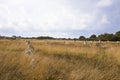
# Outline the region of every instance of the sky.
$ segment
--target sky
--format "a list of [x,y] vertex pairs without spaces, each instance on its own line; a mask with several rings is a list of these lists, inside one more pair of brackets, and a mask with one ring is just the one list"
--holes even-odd
[[87,37],[93,34],[100,35],[98,34],[105,33],[115,33],[115,32],[120,30],[120,0],[0,0],[0,35],[10,36],[14,35],[19,36],[30,37],[35,36],[33,37],[42,36],[49,36],[63,38],[71,38],[78,37],[82,35]]

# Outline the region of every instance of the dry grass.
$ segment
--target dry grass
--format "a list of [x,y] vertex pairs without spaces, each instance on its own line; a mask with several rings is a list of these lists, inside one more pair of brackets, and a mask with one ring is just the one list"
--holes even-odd
[[[102,45],[106,45],[110,47],[107,49],[98,48],[94,46],[94,44],[91,46],[83,46],[82,42],[80,41],[75,42],[73,41],[45,40],[31,40],[31,42],[35,48],[35,50],[34,55],[30,56],[26,56],[24,53],[25,50],[27,46],[25,45],[25,41],[23,40],[0,40],[0,80],[120,80],[120,45],[117,44],[113,42],[107,43],[103,42]],[[34,65],[30,65],[31,59],[34,57],[35,60]],[[67,45],[66,43],[67,41]]]

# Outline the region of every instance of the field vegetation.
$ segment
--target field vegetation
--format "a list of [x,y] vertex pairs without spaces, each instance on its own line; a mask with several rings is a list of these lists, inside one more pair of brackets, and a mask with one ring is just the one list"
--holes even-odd
[[[25,40],[23,39],[13,40],[4,39],[0,40],[0,80],[120,80],[120,43],[118,42],[101,42],[100,47],[98,47],[96,46],[96,42],[90,42],[89,40],[89,45],[85,46],[84,44],[83,46],[83,41],[65,40],[39,40],[31,39],[30,41],[32,45],[33,45],[35,50],[33,55],[26,55],[25,52],[26,47]],[[32,65],[30,64],[32,59],[33,57],[35,60],[33,64]],[[102,47],[104,46],[108,46],[106,48]]]

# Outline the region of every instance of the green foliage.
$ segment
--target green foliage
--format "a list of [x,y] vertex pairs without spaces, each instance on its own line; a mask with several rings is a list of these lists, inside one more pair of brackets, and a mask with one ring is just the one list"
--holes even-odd
[[53,37],[45,36],[40,36],[42,37],[37,37],[37,39],[55,39]]
[[87,39],[83,36],[80,36],[79,39],[80,40],[84,40]]
[[85,36],[81,36],[80,35],[79,40],[93,40],[97,41],[95,40],[108,41],[120,41],[120,31],[118,31],[114,34],[110,33],[107,33],[101,34],[97,36],[94,34],[93,34],[88,38],[83,37]]
[[101,34],[97,36],[95,35],[97,34],[93,34],[88,38],[86,38],[86,37],[82,35],[78,38],[73,38],[75,39],[69,38],[56,38],[48,36],[44,36],[34,37],[25,37],[17,36],[13,35],[12,37],[2,36],[0,34],[0,39],[14,39],[12,40],[19,39],[37,39],[41,40],[46,39],[59,40],[79,40],[77,39],[82,40],[90,40],[97,41],[95,40],[109,41],[120,41],[120,31],[117,31],[115,34],[111,33],[107,33]]
[[115,35],[119,41],[120,39],[120,31],[119,31],[115,33]]
[[104,33],[106,34],[102,34],[98,36],[98,39],[104,41],[112,41],[116,40],[116,38],[114,34]]
[[97,40],[97,36],[94,34],[90,36],[89,39],[92,40]]

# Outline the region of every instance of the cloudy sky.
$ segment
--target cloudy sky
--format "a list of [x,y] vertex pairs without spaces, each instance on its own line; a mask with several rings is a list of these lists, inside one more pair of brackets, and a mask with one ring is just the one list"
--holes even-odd
[[0,35],[6,35],[10,36],[14,35],[27,36],[44,36],[63,37],[67,37],[65,38],[71,37],[71,38],[75,37],[79,37],[80,35],[89,36],[92,34],[99,34],[107,32],[109,33],[113,33],[120,30],[120,0],[0,0]]

